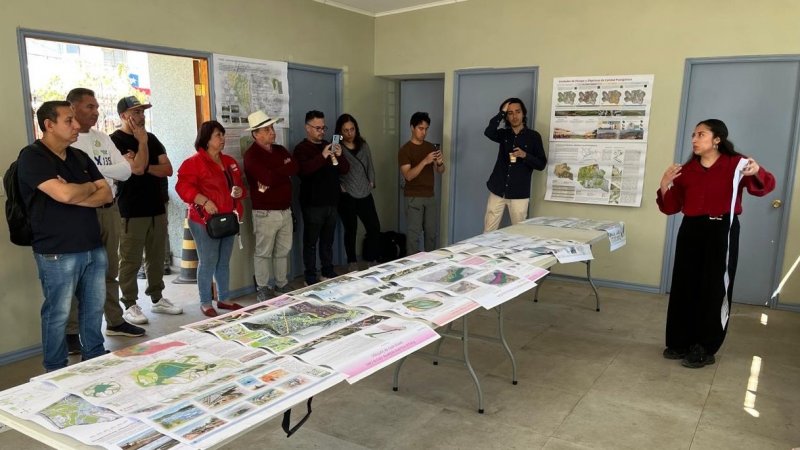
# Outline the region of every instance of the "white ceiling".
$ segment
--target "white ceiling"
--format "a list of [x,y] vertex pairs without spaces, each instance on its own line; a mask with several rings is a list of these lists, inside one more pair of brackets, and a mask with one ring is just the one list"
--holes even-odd
[[436,1],[416,0],[314,0],[316,1],[331,6],[374,17],[378,17],[393,14],[397,14],[427,8],[446,5],[466,1],[468,0],[440,0]]

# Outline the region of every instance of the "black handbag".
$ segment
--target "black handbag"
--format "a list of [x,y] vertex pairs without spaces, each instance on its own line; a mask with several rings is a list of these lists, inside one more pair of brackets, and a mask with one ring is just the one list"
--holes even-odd
[[206,220],[206,229],[210,238],[219,239],[235,235],[239,233],[239,224],[238,217],[234,212],[227,213],[215,214]]
[[[238,234],[240,230],[238,213],[232,212],[215,214],[205,219],[205,213],[199,205],[195,204],[195,207],[200,216],[204,218],[207,232],[210,237],[214,239],[220,239]],[[230,188],[233,188],[233,183],[232,176],[225,170],[226,179]],[[237,200],[234,198],[234,208],[235,210]]]

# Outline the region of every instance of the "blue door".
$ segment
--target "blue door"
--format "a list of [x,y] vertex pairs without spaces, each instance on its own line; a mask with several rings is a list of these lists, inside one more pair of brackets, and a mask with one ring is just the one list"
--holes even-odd
[[[501,102],[510,97],[516,97],[525,101],[528,112],[528,127],[534,127],[537,78],[537,68],[516,68],[512,69],[465,70],[456,72],[453,131],[453,148],[451,153],[449,235],[449,242],[456,242],[482,233],[488,192],[486,183],[495,163],[498,145],[484,136],[483,132],[490,118],[497,114]],[[544,196],[531,194],[531,204]],[[509,224],[508,218],[504,217],[503,227]]]

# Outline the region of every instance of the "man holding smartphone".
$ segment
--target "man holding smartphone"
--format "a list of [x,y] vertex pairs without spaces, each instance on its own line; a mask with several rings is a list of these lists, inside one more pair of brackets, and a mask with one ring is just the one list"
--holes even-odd
[[430,116],[425,112],[417,112],[412,115],[410,122],[411,130],[411,140],[402,146],[398,154],[398,162],[400,170],[405,180],[404,195],[407,226],[407,253],[410,255],[419,252],[419,241],[424,232],[424,251],[432,251],[436,249],[437,225],[436,208],[437,204],[434,194],[434,167],[436,172],[442,174],[445,170],[444,162],[441,150],[425,140],[430,123]]
[[[529,208],[531,177],[533,170],[544,170],[547,162],[540,134],[527,126],[527,109],[520,98],[510,98],[502,102],[498,114],[491,118],[483,134],[499,145],[496,162],[487,184],[489,194],[484,223],[484,232],[496,230],[499,226],[505,207],[508,207],[512,225],[525,220]],[[499,129],[500,121],[505,121],[505,126]]]
[[324,115],[321,111],[313,110],[306,113],[305,120],[306,138],[295,146],[293,155],[299,166],[300,188],[300,202],[303,218],[303,246],[302,251],[305,270],[305,283],[310,285],[318,282],[316,261],[317,247],[319,252],[322,280],[337,277],[333,265],[333,245],[340,191],[339,175],[349,172],[349,164],[346,158],[341,158],[341,145],[328,143],[324,138],[326,129]]

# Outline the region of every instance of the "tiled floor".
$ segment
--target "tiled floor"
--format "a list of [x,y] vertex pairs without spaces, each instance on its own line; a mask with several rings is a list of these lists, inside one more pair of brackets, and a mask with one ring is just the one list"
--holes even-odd
[[[224,448],[325,449],[380,448],[578,449],[593,448],[624,449],[790,449],[800,444],[800,314],[742,305],[734,306],[729,335],[714,365],[692,371],[661,357],[666,299],[662,296],[602,287],[602,312],[595,312],[590,290],[585,284],[548,280],[542,287],[539,304],[531,302],[529,294],[510,303],[506,309],[505,328],[518,363],[519,385],[510,384],[511,366],[499,346],[470,340],[472,361],[481,380],[485,397],[485,414],[478,414],[475,388],[463,367],[447,364],[435,366],[420,358],[409,358],[401,372],[399,392],[391,391],[392,368],[387,368],[354,385],[341,384],[314,399],[314,412],[307,424],[288,440],[281,431],[279,419],[252,430]],[[151,316],[146,339],[108,338],[107,347],[114,349],[176,330],[179,325],[201,319],[195,286],[167,283],[167,296],[185,309],[184,316]],[[41,372],[39,357],[4,367],[0,388],[11,387]],[[13,430],[0,434],[0,448],[34,449],[47,447]],[[483,311],[470,317],[470,330],[490,334],[496,325],[494,313]],[[449,339],[442,347],[445,354],[459,355],[460,343]],[[239,300],[248,304],[254,301],[253,295]]]

